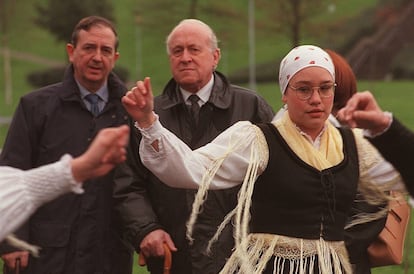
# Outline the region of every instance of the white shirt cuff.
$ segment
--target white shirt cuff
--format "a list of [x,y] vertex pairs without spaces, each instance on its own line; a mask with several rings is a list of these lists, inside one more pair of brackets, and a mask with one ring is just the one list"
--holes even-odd
[[64,168],[63,169],[64,174],[64,178],[67,178],[70,185],[70,188],[73,193],[80,194],[84,193],[83,184],[82,182],[77,182],[74,178],[72,172],[71,164],[72,156],[68,154],[65,154],[65,155],[61,157],[60,162]]
[[382,131],[378,133],[374,134],[373,134],[371,130],[367,129],[363,129],[363,136],[369,138],[374,138],[381,135],[387,131],[390,127],[393,121],[393,116],[391,112],[387,112],[387,111],[383,113],[390,118],[390,121],[387,127]]

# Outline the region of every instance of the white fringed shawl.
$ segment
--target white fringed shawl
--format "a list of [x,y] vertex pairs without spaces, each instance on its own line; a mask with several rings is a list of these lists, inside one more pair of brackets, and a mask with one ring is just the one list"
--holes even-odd
[[[313,273],[315,264],[317,264],[320,273],[352,273],[352,272],[344,242],[340,241],[326,241],[321,238],[316,240],[310,240],[270,234],[257,234],[249,233],[250,210],[254,186],[260,168],[267,165],[269,154],[267,143],[262,131],[257,127],[253,125],[256,137],[251,145],[250,159],[248,168],[238,196],[238,205],[226,217],[209,243],[208,247],[209,251],[212,244],[216,241],[224,227],[234,218],[235,230],[234,234],[235,242],[235,250],[220,273],[226,274],[235,273],[262,273],[271,258],[275,256],[273,268],[273,273],[283,273],[287,261],[291,274]],[[283,118],[273,122],[289,145],[302,160],[320,170],[328,168],[338,164],[343,160],[342,138],[339,132],[330,123],[326,123],[326,127],[321,139],[321,144],[319,150],[311,145],[298,130],[286,113]],[[206,198],[208,187],[218,169],[228,154],[235,150],[240,143],[245,141],[241,139],[234,140],[230,144],[228,150],[224,152],[222,157],[214,161],[211,167],[204,176],[193,205],[192,213],[187,225],[187,237],[192,240],[193,227],[202,205]],[[373,163],[372,159],[363,159],[371,164]],[[366,162],[362,166],[370,166]]]

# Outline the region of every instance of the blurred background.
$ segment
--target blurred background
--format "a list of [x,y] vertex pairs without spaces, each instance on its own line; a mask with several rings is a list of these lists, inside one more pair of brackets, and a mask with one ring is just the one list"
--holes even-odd
[[[100,15],[112,20],[117,26],[120,42],[120,56],[115,71],[130,87],[145,76],[151,76],[155,93],[160,93],[164,84],[171,78],[165,44],[165,38],[173,27],[183,18],[198,18],[210,25],[218,36],[222,55],[218,70],[226,74],[233,83],[255,89],[277,110],[281,105],[277,79],[280,59],[294,46],[301,44],[314,44],[335,50],[347,58],[359,80],[358,87],[360,91],[368,89],[374,93],[383,108],[390,111],[407,125],[414,129],[413,103],[414,99],[414,1],[410,0],[237,0],[208,1],[204,0],[75,0],[68,1],[53,0],[0,0],[0,149],[3,144],[11,117],[21,96],[41,86],[60,81],[68,61],[64,46],[70,39],[72,29],[79,19],[92,14]],[[374,273],[414,273],[414,265],[409,271],[410,263],[414,264],[414,256],[408,251],[404,265],[374,269]],[[135,273],[146,273],[144,269],[137,268]],[[410,237],[407,238],[407,248],[411,248]]]
[[[136,80],[150,75],[156,92],[160,92],[170,75],[165,46],[165,38],[174,25],[184,18],[198,18],[209,24],[215,31],[220,41],[222,57],[218,70],[229,76],[233,83],[247,86],[261,92],[277,107],[280,103],[277,92],[277,76],[280,59],[295,45],[310,43],[335,50],[347,58],[360,81],[406,81],[414,78],[414,55],[410,54],[414,48],[414,2],[407,0],[296,0],[292,1],[274,0],[226,0],[220,1],[186,0],[74,0],[70,1],[48,0],[0,0],[0,148],[3,141],[9,119],[21,95],[46,84],[60,81],[67,59],[65,48],[74,26],[80,18],[93,14],[104,16],[114,21],[119,31],[121,57],[117,63],[116,71],[131,87]],[[275,97],[267,97],[266,84],[273,87]]]

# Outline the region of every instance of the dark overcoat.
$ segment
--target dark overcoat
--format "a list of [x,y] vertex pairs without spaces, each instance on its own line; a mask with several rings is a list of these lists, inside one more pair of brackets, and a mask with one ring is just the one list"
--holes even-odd
[[[19,232],[20,237],[42,248],[39,258],[30,257],[28,269],[24,273],[37,274],[115,274],[132,273],[127,268],[131,268],[131,252],[126,249],[113,229],[112,206],[112,174],[84,183],[84,195],[67,194],[39,208]],[[128,123],[128,116],[121,103],[121,98],[126,91],[126,87],[115,74],[110,74],[108,81],[109,99],[102,111],[96,118],[89,112],[81,98],[79,89],[73,75],[73,66],[68,66],[62,82],[39,89],[22,97],[15,112],[0,158],[0,163],[27,170],[59,160],[62,155],[69,154],[75,157],[84,152],[100,129]]]

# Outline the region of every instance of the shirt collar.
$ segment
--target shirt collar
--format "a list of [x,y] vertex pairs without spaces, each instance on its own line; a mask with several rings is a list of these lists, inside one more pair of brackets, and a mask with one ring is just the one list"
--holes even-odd
[[[211,94],[214,83],[214,79],[213,74],[209,82],[203,87],[198,91],[195,94],[199,96],[200,100],[200,105],[202,105],[206,103],[209,99]],[[182,94],[184,101],[187,102],[188,97],[194,93],[189,92],[180,87],[180,90]]]
[[[105,81],[105,84],[94,93],[100,97],[101,101],[102,99],[105,103],[108,102],[109,94],[107,83]],[[85,88],[77,81],[76,81],[80,91],[81,97],[83,100],[88,94],[92,93]]]
[[298,130],[300,134],[304,136],[315,148],[319,149],[321,144],[321,138],[323,134],[326,130],[327,128],[327,124],[325,123],[324,127],[315,139],[316,140],[312,140],[311,136],[306,133],[303,131],[295,124],[296,129]]

